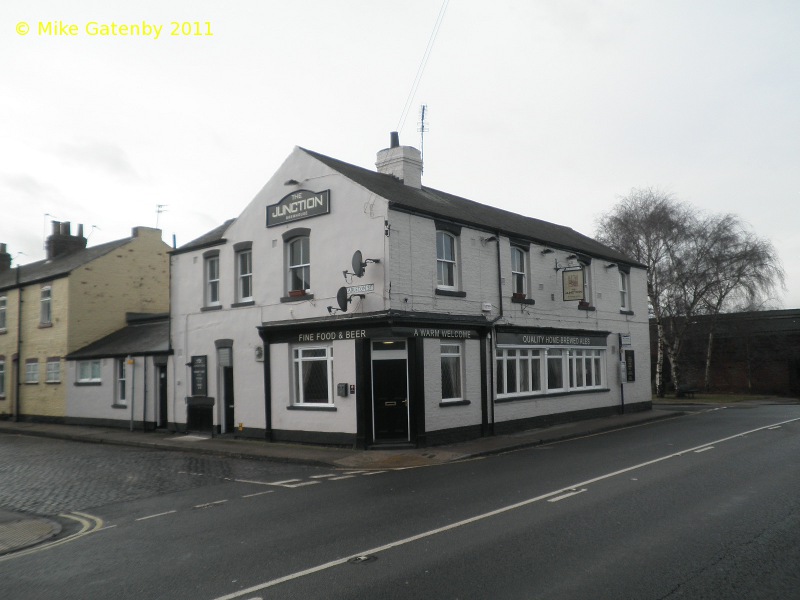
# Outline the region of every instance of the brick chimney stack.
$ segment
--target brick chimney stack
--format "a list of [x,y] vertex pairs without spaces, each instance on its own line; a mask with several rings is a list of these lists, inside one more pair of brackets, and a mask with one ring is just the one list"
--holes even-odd
[[421,183],[422,169],[423,165],[420,150],[409,146],[400,146],[398,132],[391,132],[390,141],[390,147],[379,151],[377,155],[376,167],[378,172],[392,175],[403,181],[405,185],[419,189],[422,187]]
[[77,235],[71,235],[71,222],[64,222],[52,221],[52,233],[46,240],[47,259],[50,260],[65,256],[86,248],[87,240],[83,235],[83,225],[78,226]]
[[11,255],[7,251],[7,247],[5,243],[0,243],[0,273],[2,273],[10,270],[11,266]]

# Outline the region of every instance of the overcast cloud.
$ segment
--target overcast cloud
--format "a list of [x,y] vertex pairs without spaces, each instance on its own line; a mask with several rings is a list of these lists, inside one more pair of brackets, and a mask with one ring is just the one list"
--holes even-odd
[[[156,226],[156,205],[169,205],[159,219],[165,241],[183,244],[239,214],[296,144],[370,169],[398,123],[441,6],[441,1],[259,1],[215,2],[162,0],[137,2],[7,0],[0,5],[0,67],[2,73],[0,157],[1,239],[21,264],[42,258],[48,214],[93,230],[90,245],[124,237],[137,225]],[[793,1],[483,1],[451,0],[401,135],[401,143],[419,146],[418,105],[427,103],[429,132],[424,135],[425,185],[593,234],[595,219],[634,187],[655,186],[709,213],[734,212],[777,247],[788,276],[788,291],[779,300],[785,308],[800,308],[800,238],[796,232],[800,219],[800,117],[800,3]],[[160,36],[89,35],[90,25],[161,25]],[[41,33],[39,22],[78,26],[75,36]],[[172,22],[199,23],[200,36],[172,36]],[[20,21],[31,26],[26,36],[16,32]]]

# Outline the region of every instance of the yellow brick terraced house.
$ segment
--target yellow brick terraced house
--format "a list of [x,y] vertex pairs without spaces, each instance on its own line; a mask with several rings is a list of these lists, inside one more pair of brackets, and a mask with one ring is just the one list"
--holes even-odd
[[66,355],[125,326],[127,313],[163,313],[169,311],[169,246],[161,240],[161,230],[135,226],[130,237],[87,248],[82,225],[74,236],[68,223],[53,222],[53,230],[47,241],[47,259],[11,269],[11,257],[4,244],[0,244],[0,418],[64,422],[66,407],[67,387],[75,381],[75,374],[67,372]]

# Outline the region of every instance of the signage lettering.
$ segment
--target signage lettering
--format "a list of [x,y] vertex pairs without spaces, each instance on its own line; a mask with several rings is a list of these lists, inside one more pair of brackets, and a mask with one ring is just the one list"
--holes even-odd
[[294,221],[330,213],[330,190],[319,192],[313,192],[306,190],[301,190],[284,197],[277,203],[267,207],[266,227],[270,227]]
[[325,332],[302,333],[297,335],[297,342],[314,342],[340,340],[345,340],[366,338],[366,330],[360,330],[329,331]]
[[367,284],[363,285],[351,286],[346,288],[348,295],[356,294],[360,294],[374,292],[374,284]]
[[586,333],[566,331],[562,333],[540,332],[519,333],[511,332],[499,332],[497,335],[497,343],[505,345],[555,346],[565,346],[572,347],[589,346],[598,347],[607,345],[607,333],[590,334]]
[[475,332],[470,330],[456,330],[432,328],[431,329],[421,328],[414,328],[414,337],[438,338],[449,339],[473,339]]
[[207,355],[191,356],[191,396],[207,396]]
[[566,270],[562,272],[563,280],[563,300],[565,301],[584,300],[584,273],[583,269],[576,269],[574,270]]

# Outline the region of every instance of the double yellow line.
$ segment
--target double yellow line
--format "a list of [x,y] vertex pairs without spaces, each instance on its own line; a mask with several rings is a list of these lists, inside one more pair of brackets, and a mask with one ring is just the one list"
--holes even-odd
[[103,528],[104,524],[103,520],[99,517],[76,511],[77,512],[59,514],[60,517],[77,521],[81,526],[79,531],[61,539],[51,542],[42,544],[26,549],[8,554],[0,557],[0,563],[15,558],[32,554],[58,546],[71,542],[97,531]]

